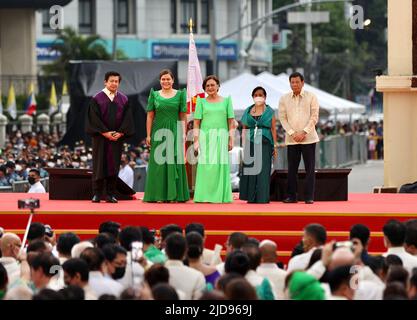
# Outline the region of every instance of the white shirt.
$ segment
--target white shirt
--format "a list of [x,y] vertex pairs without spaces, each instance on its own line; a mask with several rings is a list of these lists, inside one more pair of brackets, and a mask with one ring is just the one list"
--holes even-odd
[[125,289],[131,287],[136,287],[142,285],[142,284],[144,280],[144,275],[145,271],[141,264],[135,261],[134,260],[132,264],[131,262],[131,252],[127,252],[127,259],[126,270],[124,276],[116,281],[121,284]]
[[89,271],[89,279],[88,284],[95,296],[99,298],[101,295],[106,294],[113,295],[118,298],[124,289],[122,285],[116,281],[110,278],[104,276],[102,272],[98,271]]
[[114,93],[110,92],[107,88],[104,88],[102,91],[108,96],[111,101],[113,101],[117,93],[118,92]]
[[412,270],[417,267],[417,257],[414,256],[410,254],[401,246],[402,247],[393,247],[389,248],[387,252],[383,254],[384,257],[388,257],[387,256],[392,254],[398,256],[402,260],[404,268],[409,272],[409,275],[412,275]]
[[287,273],[286,271],[281,269],[274,263],[261,263],[258,267],[256,271],[261,277],[267,278],[270,282],[274,289],[275,296],[278,298],[284,298],[285,280]]
[[46,193],[46,191],[44,187],[40,181],[37,182],[32,185],[31,186],[28,192],[29,193]]
[[296,270],[305,270],[308,265],[309,262],[313,253],[316,248],[314,247],[305,253],[297,255],[290,259],[290,260],[287,267],[287,272],[289,273]]
[[11,257],[2,257],[1,259],[0,257],[0,262],[4,267],[6,270],[8,277],[9,288],[10,290],[10,285],[20,278],[21,274],[21,270],[20,266],[18,262],[15,258]]
[[[216,251],[205,248],[204,247],[202,256],[203,262],[203,263],[209,265],[217,265],[221,263],[222,263],[221,257],[217,255],[215,257],[215,252]],[[214,263],[212,264],[212,261],[214,261]]]
[[[282,96],[279,102],[279,119],[286,133],[285,141],[286,145],[303,144],[309,144],[319,142],[319,138],[315,128],[319,117],[319,104],[317,98],[314,93],[308,92],[303,89],[297,97],[291,92]],[[305,140],[299,143],[294,141],[291,136],[293,132],[304,131],[307,133]]]
[[196,300],[200,298],[203,290],[205,289],[206,282],[203,273],[194,269],[184,265],[182,261],[178,260],[167,260],[165,264],[169,271],[169,284],[177,290],[182,291],[185,295],[185,300]]
[[120,170],[118,175],[120,179],[126,183],[129,187],[133,189],[134,181],[134,172],[132,168],[128,165],[124,165]]

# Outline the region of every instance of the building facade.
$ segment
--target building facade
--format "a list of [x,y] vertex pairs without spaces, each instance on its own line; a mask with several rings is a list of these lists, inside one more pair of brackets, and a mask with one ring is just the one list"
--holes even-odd
[[[188,22],[191,17],[194,23],[194,38],[196,42],[203,76],[205,76],[207,62],[210,58],[210,21],[209,0],[74,0],[63,8],[63,25],[71,27],[81,34],[89,35],[97,34],[105,41],[108,51],[112,53],[114,30],[116,25],[113,20],[115,4],[117,8],[117,49],[122,49],[129,59],[175,59],[179,61],[178,68],[179,82],[183,85],[186,81],[188,54],[189,32]],[[219,42],[217,47],[218,73],[222,81],[232,78],[244,70],[256,73],[266,70],[270,70],[272,65],[272,23],[269,19],[266,23],[249,27]],[[272,0],[216,0],[214,10],[215,31],[216,39],[222,38],[259,17],[263,16],[272,10]],[[36,12],[36,39],[38,67],[55,59],[57,53],[49,50],[56,37],[56,33],[50,26],[51,15],[47,9]]]

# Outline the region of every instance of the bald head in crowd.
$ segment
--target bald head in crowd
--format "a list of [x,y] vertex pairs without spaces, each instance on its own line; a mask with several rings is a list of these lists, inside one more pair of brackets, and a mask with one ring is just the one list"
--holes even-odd
[[277,252],[277,245],[274,241],[268,240],[264,240],[260,243],[259,248],[261,253],[262,259],[262,263],[276,263],[277,257],[276,250]]
[[5,233],[1,239],[0,243],[0,247],[2,254],[3,257],[12,257],[16,258],[19,252],[21,244],[21,240],[20,239],[16,234],[12,233]]
[[351,249],[350,249],[346,247],[340,247],[335,250],[332,255],[331,261],[329,265],[329,271],[336,269],[338,267],[349,265],[353,265],[354,263],[355,258],[354,254]]

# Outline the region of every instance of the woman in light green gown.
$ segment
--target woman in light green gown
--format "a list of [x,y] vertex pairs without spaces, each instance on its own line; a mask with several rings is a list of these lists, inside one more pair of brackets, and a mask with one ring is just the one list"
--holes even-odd
[[230,176],[230,168],[228,151],[232,150],[233,146],[234,113],[230,96],[226,98],[221,97],[218,93],[220,83],[217,77],[213,76],[207,76],[203,83],[203,87],[207,94],[207,98],[198,98],[194,118],[194,149],[199,152],[197,168],[194,198],[194,202],[229,203],[233,201]]

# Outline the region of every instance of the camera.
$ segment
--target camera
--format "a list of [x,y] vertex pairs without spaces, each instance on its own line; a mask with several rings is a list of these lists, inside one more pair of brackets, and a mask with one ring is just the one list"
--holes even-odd
[[333,247],[333,251],[337,249],[338,248],[345,247],[351,249],[353,252],[354,248],[354,245],[352,241],[342,241],[334,243]]
[[39,199],[35,199],[32,198],[28,199],[22,199],[18,200],[18,208],[21,209],[31,209],[31,210],[35,209],[40,208],[40,201]]
[[45,224],[45,235],[51,238],[52,236],[53,238],[54,232],[51,227],[51,226],[47,224],[46,226]]
[[133,241],[131,245],[132,249],[132,261],[138,261],[143,255],[143,250],[142,252],[143,247],[143,243],[138,241]]

